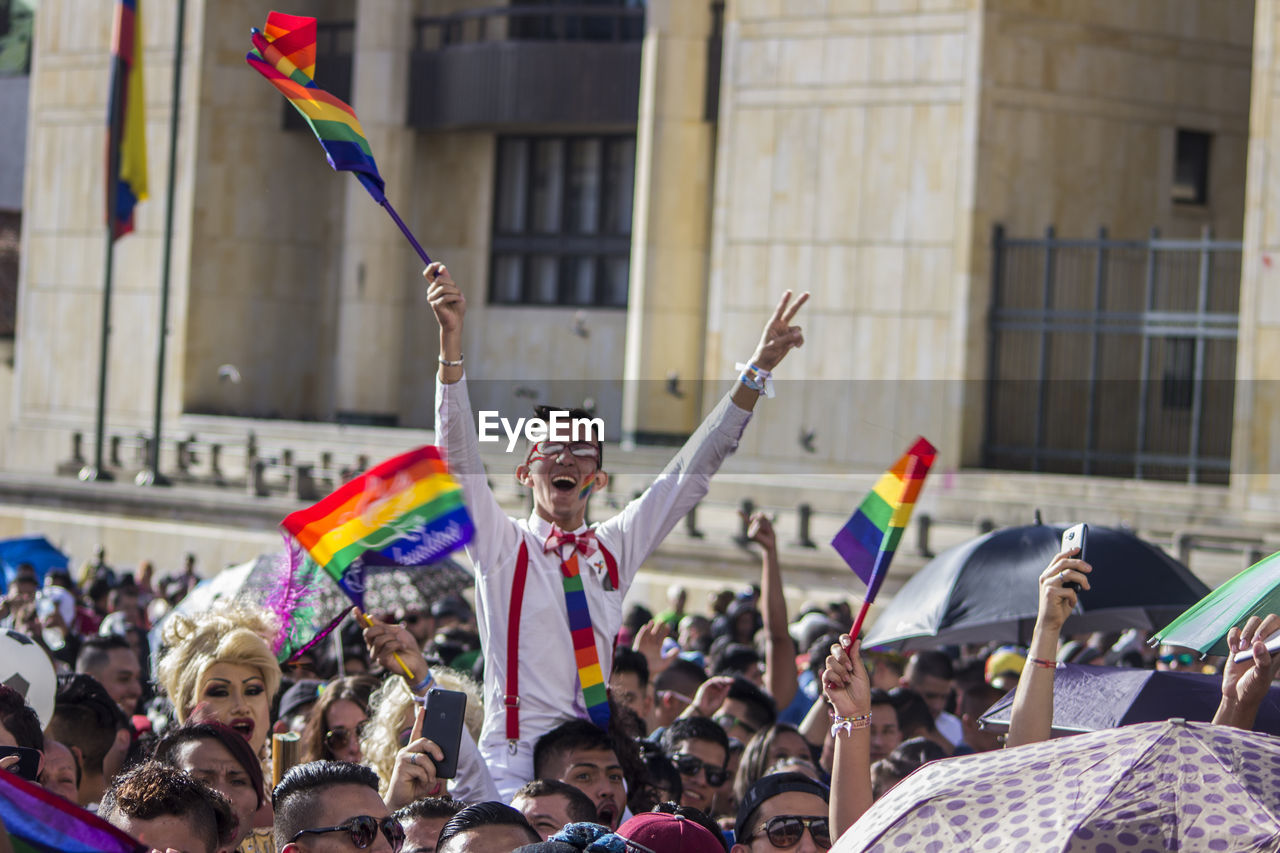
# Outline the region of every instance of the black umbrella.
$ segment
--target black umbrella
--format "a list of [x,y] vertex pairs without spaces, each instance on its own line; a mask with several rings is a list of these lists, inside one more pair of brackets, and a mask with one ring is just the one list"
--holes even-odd
[[[407,610],[429,610],[432,603],[445,597],[459,593],[473,585],[473,575],[457,562],[447,559],[425,566],[407,566],[372,564],[366,560],[363,568],[364,584],[364,608],[367,612],[392,611],[402,607]],[[322,609],[351,607],[352,602],[335,583],[322,587],[315,604]]]
[[[1221,700],[1221,676],[1182,671],[1164,671],[1070,664],[1063,664],[1055,671],[1053,723],[1053,735],[1075,734],[1176,717],[1201,722],[1211,722]],[[1261,707],[1253,730],[1280,735],[1280,687],[1272,687]],[[1008,731],[1014,695],[1011,691],[979,718],[983,728],[999,732]]]
[[[941,553],[910,578],[884,610],[864,640],[864,647],[906,650],[947,644],[991,641],[1029,643],[1038,609],[1038,576],[1059,550],[1064,526],[1038,524],[994,531]],[[1124,530],[1090,526],[1088,538],[1088,559],[1093,568],[1090,591],[1081,593],[1077,612],[1067,619],[1063,631],[1070,633],[1136,628],[1148,630],[1165,625],[1209,592],[1208,587],[1180,563],[1157,547]]]

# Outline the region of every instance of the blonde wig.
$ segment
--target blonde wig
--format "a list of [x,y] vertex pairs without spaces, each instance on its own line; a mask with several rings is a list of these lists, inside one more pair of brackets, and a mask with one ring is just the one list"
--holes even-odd
[[235,606],[196,614],[171,613],[163,624],[161,655],[157,667],[160,684],[172,703],[178,722],[183,723],[195,706],[200,682],[209,668],[218,663],[238,664],[261,672],[269,698],[274,697],[281,683],[281,670],[267,639],[275,635],[275,626],[266,612],[248,605]]
[[[385,796],[394,767],[396,754],[401,747],[400,734],[413,726],[413,697],[403,679],[397,676],[389,676],[370,699],[370,717],[361,740],[361,751],[365,764],[373,768],[379,777],[380,795]],[[465,718],[466,726],[473,739],[478,742],[484,719],[480,685],[457,671],[442,667],[431,670],[439,688],[465,692],[468,697]]]

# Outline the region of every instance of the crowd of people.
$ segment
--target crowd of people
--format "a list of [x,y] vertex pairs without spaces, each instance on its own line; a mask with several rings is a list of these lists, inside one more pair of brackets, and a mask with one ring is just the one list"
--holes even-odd
[[[1049,739],[1053,710],[1053,672],[1059,659],[1166,668],[1206,665],[1179,649],[1150,650],[1135,634],[1061,638],[1062,627],[1093,570],[1071,550],[1058,555],[1039,578],[1041,609],[1031,645],[949,647],[898,654],[861,651],[848,601],[815,602],[789,613],[774,530],[766,513],[748,518],[748,537],[762,557],[757,583],[723,591],[699,608],[674,584],[662,613],[622,604],[639,566],[706,491],[708,479],[735,446],[780,360],[804,338],[791,321],[805,298],[781,300],[739,382],[648,489],[614,518],[588,527],[583,516],[591,492],[607,483],[602,441],[532,441],[515,476],[532,491],[535,512],[527,519],[508,518],[493,498],[480,460],[459,349],[466,298],[435,263],[425,273],[441,333],[436,436],[462,489],[477,532],[467,551],[476,572],[475,593],[346,620],[337,637],[279,663],[271,645],[281,626],[248,601],[193,614],[176,607],[193,586],[193,571],[157,582],[150,567],[119,577],[101,564],[78,584],[66,572],[51,572],[40,585],[31,567],[21,567],[0,608],[6,626],[39,642],[59,670],[53,711],[42,721],[19,690],[0,685],[0,745],[40,751],[34,781],[100,816],[153,850],[191,853],[353,850],[456,853],[595,851],[614,853],[750,853],[826,850],[880,798],[925,763]],[[1223,701],[1215,722],[1249,728],[1279,665],[1261,643],[1280,627],[1273,615],[1231,633],[1232,651],[1252,649],[1252,660],[1222,662]],[[424,736],[440,690],[466,695],[466,718],[457,744]],[[984,710],[1016,690],[1007,741],[978,725]],[[21,754],[10,754],[0,766],[19,773]]]

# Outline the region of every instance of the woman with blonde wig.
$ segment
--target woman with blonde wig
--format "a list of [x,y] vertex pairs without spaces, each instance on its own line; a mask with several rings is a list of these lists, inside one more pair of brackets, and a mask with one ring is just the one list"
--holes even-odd
[[211,611],[192,615],[174,613],[167,617],[163,626],[161,655],[158,666],[159,681],[173,705],[179,724],[188,720],[220,722],[241,734],[249,743],[255,755],[264,756],[271,725],[270,712],[272,699],[280,686],[281,671],[267,639],[275,635],[275,626],[265,611],[242,605],[215,612]]

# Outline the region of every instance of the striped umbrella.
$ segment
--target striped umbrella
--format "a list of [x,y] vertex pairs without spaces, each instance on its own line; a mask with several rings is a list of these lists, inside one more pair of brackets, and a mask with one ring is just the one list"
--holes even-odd
[[1205,654],[1224,655],[1230,653],[1225,637],[1232,627],[1242,626],[1252,616],[1264,616],[1270,613],[1280,613],[1280,551],[1246,569],[1207,595],[1157,633],[1154,638],[1165,644],[1182,646],[1200,651]]

